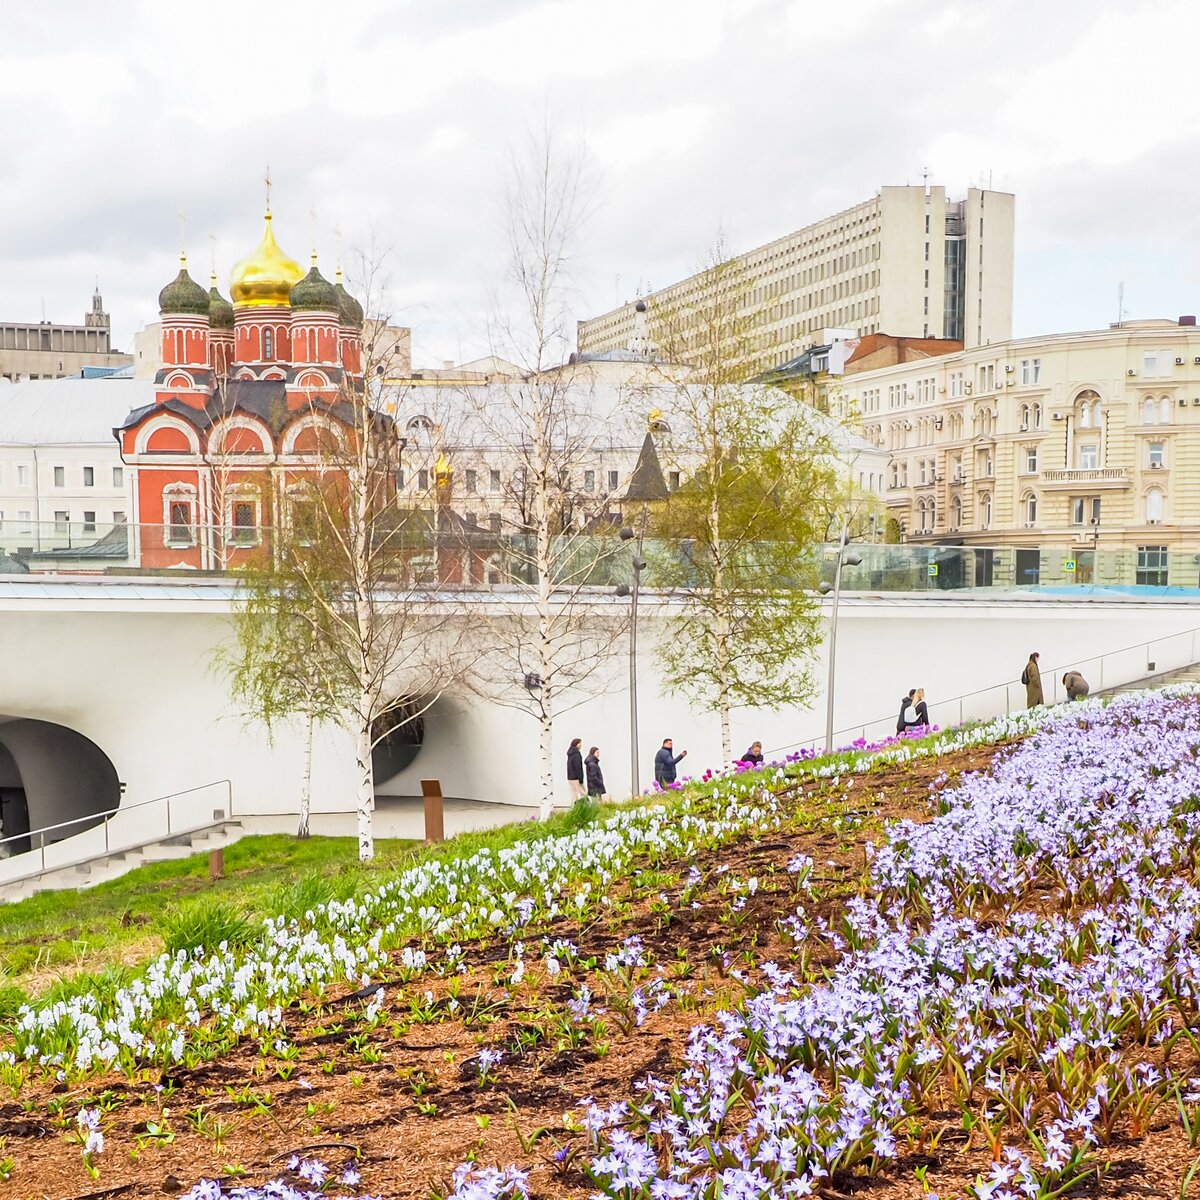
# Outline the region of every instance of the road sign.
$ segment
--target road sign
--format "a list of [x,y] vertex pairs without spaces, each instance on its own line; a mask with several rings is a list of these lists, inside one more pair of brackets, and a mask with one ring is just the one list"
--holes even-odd
[[1072,559],[1064,560],[1063,568],[1066,573],[1074,573],[1076,570],[1076,561]]
[[927,575],[930,577],[938,576],[939,570],[938,564],[931,564],[933,563],[927,565]]

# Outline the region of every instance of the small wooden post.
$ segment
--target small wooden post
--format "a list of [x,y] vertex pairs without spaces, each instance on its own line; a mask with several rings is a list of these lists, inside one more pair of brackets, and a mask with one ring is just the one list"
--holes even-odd
[[444,819],[443,798],[440,781],[436,779],[423,779],[421,782],[424,800],[424,816],[425,838],[426,843],[440,842],[444,840]]
[[214,850],[210,851],[209,860],[209,873],[211,882],[224,878],[224,862],[223,849],[219,848]]

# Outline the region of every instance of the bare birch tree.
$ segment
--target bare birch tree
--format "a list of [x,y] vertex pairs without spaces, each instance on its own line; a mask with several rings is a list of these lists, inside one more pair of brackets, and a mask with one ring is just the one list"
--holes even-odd
[[[269,573],[247,579],[249,607],[257,614],[259,631],[275,622],[298,629],[298,641],[311,643],[320,666],[319,694],[354,740],[358,850],[362,861],[374,856],[374,747],[399,726],[415,724],[466,669],[467,658],[456,613],[418,565],[428,555],[433,535],[428,510],[397,505],[397,478],[405,443],[393,419],[380,408],[378,381],[393,375],[385,358],[395,349],[369,331],[387,328],[387,321],[373,311],[362,350],[361,378],[345,380],[334,398],[313,398],[309,403],[307,440],[297,440],[296,464],[284,486]],[[367,261],[358,284],[373,299],[383,294],[378,268]]]
[[546,127],[526,139],[510,158],[504,209],[511,281],[518,297],[507,314],[496,317],[492,329],[493,353],[516,364],[519,377],[463,391],[465,418],[503,481],[498,503],[506,577],[520,601],[488,619],[486,690],[494,701],[528,712],[539,724],[538,806],[543,817],[550,814],[555,794],[553,736],[556,719],[605,683],[613,643],[625,626],[623,607],[611,603],[607,562],[620,549],[610,512],[615,506],[602,488],[590,492],[583,487],[583,472],[596,469],[606,446],[619,443],[623,408],[616,390],[595,388],[566,362],[574,333],[567,313],[573,245],[587,214],[589,187],[583,151],[566,151],[555,131]]
[[719,715],[724,760],[732,757],[731,711],[742,706],[775,707],[806,702],[814,691],[808,665],[821,641],[821,610],[812,590],[817,582],[821,519],[836,481],[824,418],[794,396],[751,381],[769,365],[770,347],[738,264],[726,260],[719,245],[687,306],[660,308],[650,314],[662,363],[687,363],[686,373],[663,366],[663,378],[673,384],[669,422],[671,433],[659,454],[685,480],[655,517],[654,531],[673,545],[657,558],[655,574],[683,603],[658,649],[668,685]]

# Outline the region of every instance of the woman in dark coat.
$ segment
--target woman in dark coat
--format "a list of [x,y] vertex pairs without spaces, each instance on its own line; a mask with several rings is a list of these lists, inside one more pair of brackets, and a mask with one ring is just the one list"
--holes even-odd
[[588,755],[584,761],[586,772],[587,790],[588,796],[599,798],[604,796],[606,789],[599,761],[599,748],[594,746],[590,750]]
[[582,739],[574,738],[567,751],[567,779],[572,800],[578,799],[584,796],[586,792],[584,781],[584,769],[583,758],[581,749]]

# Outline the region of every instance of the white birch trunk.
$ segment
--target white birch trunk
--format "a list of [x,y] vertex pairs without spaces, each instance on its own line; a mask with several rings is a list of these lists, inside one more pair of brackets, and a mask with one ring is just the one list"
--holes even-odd
[[359,859],[364,862],[372,860],[374,856],[373,817],[374,797],[371,743],[371,725],[369,717],[360,716],[356,739],[357,803],[357,827]]
[[723,764],[732,761],[730,718],[731,698],[731,666],[730,653],[731,629],[725,594],[720,537],[721,527],[719,506],[715,502],[710,508],[710,526],[713,537],[714,563],[712,586],[712,599],[714,611],[715,666],[717,671],[718,693],[718,710],[720,723]]
[[307,839],[310,835],[310,815],[312,764],[314,725],[313,715],[310,711],[306,717],[306,732],[300,802],[299,824],[297,834],[298,839]]

